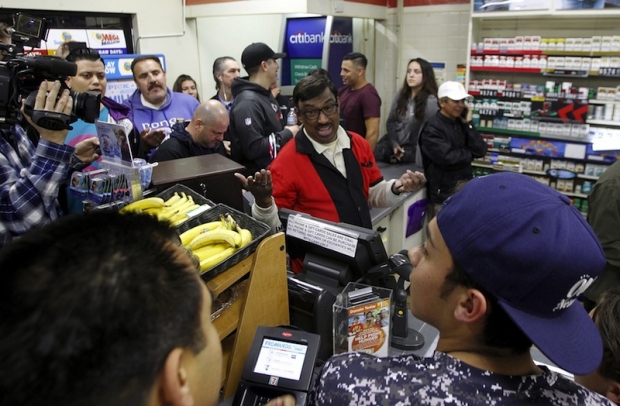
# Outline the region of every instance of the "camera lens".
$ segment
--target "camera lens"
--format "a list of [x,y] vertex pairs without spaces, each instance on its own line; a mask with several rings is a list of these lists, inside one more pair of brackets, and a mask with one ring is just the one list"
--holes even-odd
[[93,92],[71,92],[70,94],[73,99],[73,106],[72,115],[89,123],[93,123],[98,119],[100,112],[100,108],[101,94]]

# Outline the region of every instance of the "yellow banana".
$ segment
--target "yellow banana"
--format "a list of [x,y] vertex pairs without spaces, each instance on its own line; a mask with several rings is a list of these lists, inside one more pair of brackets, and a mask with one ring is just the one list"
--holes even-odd
[[218,243],[227,243],[230,247],[237,248],[241,245],[241,235],[235,231],[229,230],[225,230],[217,229],[217,230],[199,235],[190,242],[187,247],[194,250],[203,246],[206,245]]
[[194,205],[193,199],[190,197],[180,205],[177,205],[175,209],[168,208],[164,210],[157,215],[160,220],[171,220],[175,216],[179,214],[185,215],[186,210]]
[[236,249],[231,246],[223,251],[200,262],[200,268],[202,272],[206,271],[229,257],[235,253]]
[[183,192],[183,196],[178,199],[177,201],[170,205],[171,206],[166,209],[173,211],[176,210],[181,206],[186,203],[187,203],[188,199],[187,197]]
[[180,234],[180,237],[182,245],[187,245],[195,238],[200,234],[215,230],[221,227],[222,223],[221,221],[213,221],[215,222],[204,223],[190,229]]
[[171,206],[175,203],[179,201],[181,198],[181,196],[177,193],[179,192],[175,192],[173,196],[164,202],[165,205],[167,206]]
[[220,253],[229,248],[230,248],[228,244],[224,243],[214,244],[208,245],[197,249],[192,253],[198,257],[200,262],[201,262],[211,257]]
[[136,211],[138,210],[143,211],[147,209],[154,208],[164,208],[164,200],[158,197],[151,197],[135,201],[131,203],[119,210],[119,212],[123,212]]
[[180,211],[172,216],[168,219],[172,224],[172,226],[176,226],[183,223],[183,222],[188,220],[189,216],[187,214],[189,211],[194,210],[200,206],[196,204],[193,205],[188,207],[182,211]]
[[239,233],[241,237],[241,242],[240,246],[243,247],[247,245],[252,241],[253,237],[250,231],[246,229],[243,229],[239,228]]

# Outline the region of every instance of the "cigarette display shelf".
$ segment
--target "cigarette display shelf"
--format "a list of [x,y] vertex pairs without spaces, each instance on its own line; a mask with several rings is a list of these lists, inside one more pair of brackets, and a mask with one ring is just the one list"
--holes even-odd
[[486,66],[471,66],[469,71],[488,72],[514,73],[529,74],[540,74],[542,69],[538,68],[518,68]]
[[612,104],[616,105],[620,105],[620,100],[611,100],[595,99],[591,99],[587,102],[590,104],[601,105]]
[[593,124],[606,127],[620,127],[620,122],[613,121],[609,120],[597,120],[589,119],[591,120],[587,120],[588,124]]
[[532,55],[563,56],[599,57],[608,56],[620,56],[620,51],[574,51],[552,50],[508,50],[504,51],[498,50],[471,50],[469,54],[473,56],[486,55],[515,56],[526,55]]

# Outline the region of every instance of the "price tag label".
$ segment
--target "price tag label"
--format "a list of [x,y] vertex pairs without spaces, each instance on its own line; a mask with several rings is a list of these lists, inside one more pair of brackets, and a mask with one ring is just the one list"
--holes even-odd
[[494,89],[481,89],[480,92],[480,96],[489,97],[497,97],[498,93],[498,91]]
[[619,76],[620,74],[620,70],[619,68],[611,67],[601,67],[599,70],[599,75],[604,76]]
[[503,97],[510,98],[521,98],[521,92],[519,91],[509,90],[505,90],[502,94]]

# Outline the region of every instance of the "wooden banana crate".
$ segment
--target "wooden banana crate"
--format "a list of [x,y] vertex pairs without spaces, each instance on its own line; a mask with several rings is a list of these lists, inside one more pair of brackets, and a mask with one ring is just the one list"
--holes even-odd
[[246,258],[254,252],[259,244],[270,232],[270,227],[264,223],[258,221],[244,213],[223,204],[218,204],[210,209],[178,226],[175,230],[180,234],[198,225],[219,220],[221,215],[225,215],[229,213],[241,227],[249,230],[252,234],[253,240],[247,245],[239,250],[223,261],[211,268],[201,272],[201,278],[206,281],[221,273]]

